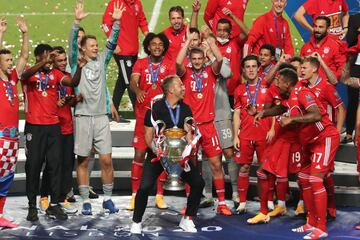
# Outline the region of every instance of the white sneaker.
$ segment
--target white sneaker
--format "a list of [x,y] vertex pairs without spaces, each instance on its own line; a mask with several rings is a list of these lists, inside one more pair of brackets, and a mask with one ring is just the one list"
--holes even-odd
[[237,209],[236,210],[237,213],[239,214],[243,214],[247,212],[246,207],[246,202],[240,202],[240,203]]
[[131,226],[130,233],[133,234],[141,234],[142,232],[142,227],[141,223],[142,222],[138,223],[133,222]]
[[195,233],[197,232],[197,228],[196,230],[195,225],[193,221],[189,219],[187,219],[184,217],[183,217],[180,222],[179,225],[180,229],[181,228],[186,232]]

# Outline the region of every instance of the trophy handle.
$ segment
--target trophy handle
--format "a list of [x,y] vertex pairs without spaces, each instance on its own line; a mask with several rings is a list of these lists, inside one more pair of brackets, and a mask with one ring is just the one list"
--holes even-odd
[[[156,130],[156,135],[160,135],[160,133],[161,133],[165,130],[166,126],[165,122],[162,120],[156,120],[155,123],[157,127]],[[159,125],[163,125],[162,126],[159,130]]]

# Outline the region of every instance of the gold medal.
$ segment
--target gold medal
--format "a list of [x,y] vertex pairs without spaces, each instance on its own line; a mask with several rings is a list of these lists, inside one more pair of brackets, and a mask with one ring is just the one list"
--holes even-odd
[[157,87],[155,83],[153,85],[152,83],[152,88],[154,91]]
[[198,93],[197,96],[198,99],[202,99],[203,98],[203,94],[202,93]]
[[256,106],[250,105],[248,105],[246,109],[247,109],[248,114],[252,116],[256,114],[257,112]]
[[47,97],[48,95],[46,91],[42,91],[42,95],[43,97]]

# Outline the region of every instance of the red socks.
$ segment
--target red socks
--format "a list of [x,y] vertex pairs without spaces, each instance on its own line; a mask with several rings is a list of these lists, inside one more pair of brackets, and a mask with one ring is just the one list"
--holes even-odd
[[276,191],[278,200],[284,201],[285,203],[286,199],[286,195],[288,187],[288,178],[282,178],[278,177],[277,180],[276,187]]
[[225,202],[225,185],[224,178],[218,178],[213,180],[214,186],[215,187],[218,198],[219,203],[224,202]]
[[137,193],[138,189],[139,189],[141,180],[143,165],[143,163],[139,163],[134,161],[132,163],[131,174],[132,192],[133,193]]
[[315,211],[316,211],[317,223],[316,227],[320,229],[325,232],[327,232],[326,224],[326,220],[327,200],[327,195],[326,190],[323,183],[323,179],[319,177],[315,176],[310,176],[310,183],[313,194],[314,203]]
[[247,198],[247,194],[249,185],[249,173],[247,172],[239,172],[238,181],[238,190],[240,201],[241,202],[246,202]]
[[267,206],[269,187],[269,181],[268,177],[263,171],[259,170],[257,170],[258,184],[259,188],[260,205],[260,209],[261,213],[265,214],[265,216],[268,212],[268,204]]
[[335,206],[335,202],[334,185],[334,181],[330,173],[328,174],[327,174],[324,180],[324,184],[326,189],[327,195],[327,208],[333,209],[337,208]]
[[302,193],[305,206],[307,210],[307,223],[308,223],[313,226],[316,226],[316,215],[314,203],[314,199],[311,185],[309,181],[309,177],[311,177],[307,174],[299,172],[301,173],[298,174],[299,184],[301,185],[303,193],[302,191]]

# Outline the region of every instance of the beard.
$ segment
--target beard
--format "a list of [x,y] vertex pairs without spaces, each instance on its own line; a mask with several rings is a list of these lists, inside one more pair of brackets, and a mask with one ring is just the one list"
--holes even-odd
[[323,39],[327,34],[327,32],[321,33],[315,32],[314,34],[314,38],[319,41]]

